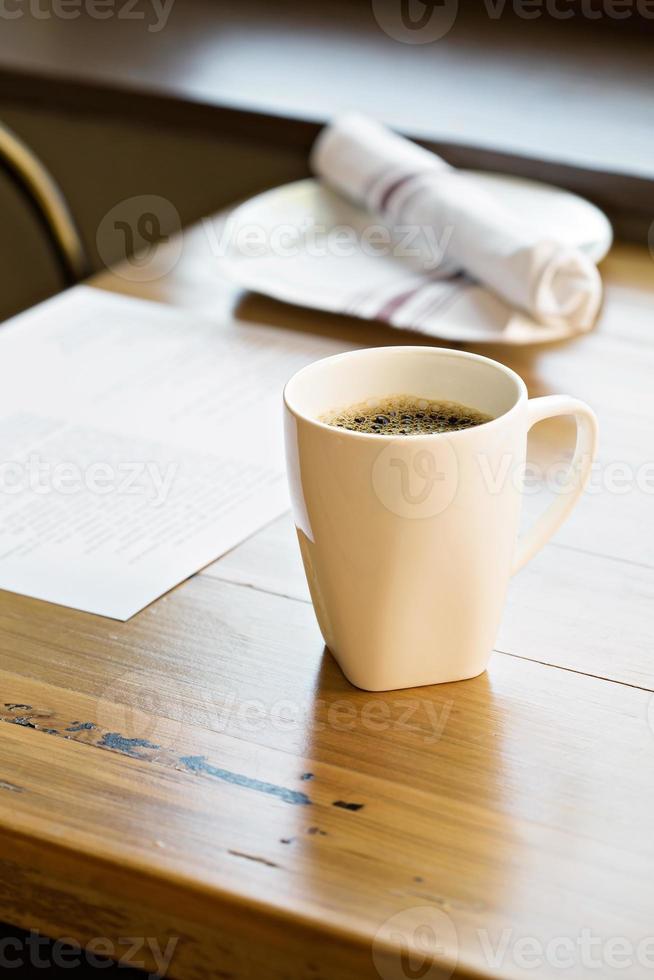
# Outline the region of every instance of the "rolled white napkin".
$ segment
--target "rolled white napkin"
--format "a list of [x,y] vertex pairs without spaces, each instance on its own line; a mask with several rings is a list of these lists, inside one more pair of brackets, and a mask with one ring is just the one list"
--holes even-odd
[[318,177],[354,202],[400,226],[431,227],[444,248],[443,261],[448,272],[462,271],[487,286],[512,305],[526,311],[536,320],[549,326],[564,326],[576,332],[591,329],[602,299],[601,277],[593,261],[582,252],[552,241],[537,240],[528,228],[528,216],[516,216],[498,204],[469,174],[455,170],[439,157],[367,118],[351,113],[337,119],[320,133],[312,149],[311,166]]

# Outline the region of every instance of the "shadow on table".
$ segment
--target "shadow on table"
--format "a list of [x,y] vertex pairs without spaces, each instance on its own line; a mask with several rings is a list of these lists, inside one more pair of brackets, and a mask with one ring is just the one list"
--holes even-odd
[[[346,755],[349,768],[433,793],[441,782],[460,800],[502,807],[505,791],[501,746],[497,722],[497,705],[491,677],[487,672],[467,681],[384,692],[368,692],[351,686],[326,646],[315,683],[311,720],[308,726],[309,753],[312,758],[339,765]],[[470,779],[471,770],[475,772],[474,786]]]

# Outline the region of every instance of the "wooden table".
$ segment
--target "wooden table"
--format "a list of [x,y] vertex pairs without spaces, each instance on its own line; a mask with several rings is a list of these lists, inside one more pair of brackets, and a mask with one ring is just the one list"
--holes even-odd
[[[514,580],[497,647],[486,674],[464,683],[375,695],[351,688],[322,645],[301,573],[291,520],[286,516],[124,624],[2,592],[0,596],[0,918],[54,935],[122,942],[126,936],[178,940],[169,973],[178,978],[302,978],[306,980],[449,976],[456,951],[460,977],[650,977],[654,960],[654,778],[653,528],[654,338],[652,259],[644,250],[618,246],[602,268],[608,290],[601,322],[591,335],[571,343],[533,350],[484,349],[523,373],[532,394],[571,391],[596,407],[602,427],[600,491],[588,495],[554,541]],[[172,271],[144,284],[107,273],[96,284],[201,311],[326,333],[367,344],[415,342],[411,335],[240,295],[218,278],[202,228],[185,234],[182,256]],[[543,459],[566,429],[562,420],[536,431],[531,454]],[[407,953],[444,947],[442,970]],[[611,463],[625,464],[620,492],[606,476]],[[166,270],[170,244],[156,252],[152,269]]]

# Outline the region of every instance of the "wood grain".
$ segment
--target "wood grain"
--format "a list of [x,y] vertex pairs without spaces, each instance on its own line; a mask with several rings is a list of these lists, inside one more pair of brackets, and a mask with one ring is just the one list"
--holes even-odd
[[[654,691],[654,661],[652,657],[652,610],[654,606],[654,568],[607,558],[554,543],[549,545],[518,574],[511,583],[497,648],[506,653],[648,689]],[[202,574],[310,603],[310,599],[291,517],[286,515],[207,568]]]
[[[654,919],[651,768],[654,757],[654,672],[651,655],[653,577],[652,494],[633,488],[627,495],[602,491],[583,500],[569,523],[513,582],[501,633],[487,674],[464,683],[377,695],[350,687],[323,646],[306,592],[289,517],[282,518],[124,624],[0,592],[0,917],[85,941],[131,935],[156,938],[160,948],[178,938],[169,974],[181,978],[344,980],[368,977],[560,978],[562,968],[547,954],[526,966],[520,944],[574,942],[571,976],[612,976],[611,943],[632,943],[631,961],[619,974],[632,980],[652,976],[644,955]],[[607,300],[598,329],[576,342],[524,353],[497,348],[488,351],[525,374],[532,395],[564,390],[588,399],[598,411],[604,431],[602,459],[641,465],[649,459],[654,412],[652,397],[651,258],[643,252],[618,247],[604,266]],[[95,284],[201,312],[220,320],[255,321],[329,334],[362,344],[415,342],[416,336],[245,296],[218,279],[206,228],[185,232],[181,260],[166,274],[166,248],[155,251],[150,282],[134,284],[116,270],[97,279]],[[535,430],[529,453],[543,464],[560,458],[570,430],[564,421]],[[602,957],[599,971],[577,953],[587,933]],[[434,926],[427,959],[420,965],[421,942]],[[541,492],[529,499],[527,511],[546,502]]]
[[[641,773],[654,755],[654,736],[648,724],[649,693],[497,654],[487,674],[469,683],[373,696],[350,687],[323,649],[308,605],[200,576],[125,625],[18,598],[11,618],[2,620],[2,636],[14,636],[23,660],[3,651],[0,780],[17,788],[0,794],[1,858],[14,861],[16,840],[40,841],[53,880],[72,865],[80,902],[102,868],[102,903],[89,927],[114,937],[109,911],[117,904],[125,917],[113,871],[129,879],[129,895],[140,911],[134,922],[151,929],[166,908],[164,935],[184,935],[190,957],[173,963],[173,976],[195,976],[194,955],[199,947],[216,960],[208,975],[254,976],[267,957],[269,976],[283,976],[291,961],[309,976],[309,949],[319,976],[372,976],[371,939],[390,915],[429,904],[445,913],[456,929],[461,976],[492,975],[476,930],[487,930],[494,947],[504,927],[544,940],[588,929],[605,940],[618,935],[637,943],[651,930],[653,852],[650,829],[654,789]],[[249,910],[229,937],[219,927],[208,946],[203,930],[229,907]],[[75,933],[68,903],[50,907],[49,929]],[[294,924],[288,943],[262,946],[280,917]],[[304,924],[323,924],[323,935],[297,948]],[[39,679],[39,650],[57,662],[46,683]],[[332,945],[338,957],[350,950],[349,966],[328,959]],[[503,976],[523,975],[507,957]],[[174,885],[178,912],[167,906]]]

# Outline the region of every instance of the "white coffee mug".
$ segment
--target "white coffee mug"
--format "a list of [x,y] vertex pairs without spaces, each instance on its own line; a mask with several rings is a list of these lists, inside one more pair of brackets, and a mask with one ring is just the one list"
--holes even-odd
[[[350,682],[373,692],[473,678],[485,669],[497,632],[510,576],[532,557],[562,523],[584,490],[596,451],[597,421],[592,409],[577,399],[559,395],[528,399],[525,384],[515,372],[486,357],[448,349],[410,346],[358,350],[316,361],[293,376],[284,391],[287,462],[293,510],[307,579],[323,639]],[[390,436],[349,431],[320,421],[324,414],[366,401],[399,394],[455,401],[492,415],[492,420],[475,427],[447,433]],[[566,484],[534,526],[518,540],[521,494],[516,469],[525,467],[527,432],[538,421],[563,414],[576,417],[577,441]]]

